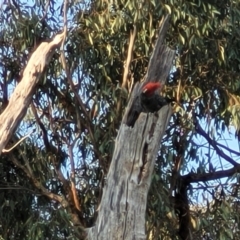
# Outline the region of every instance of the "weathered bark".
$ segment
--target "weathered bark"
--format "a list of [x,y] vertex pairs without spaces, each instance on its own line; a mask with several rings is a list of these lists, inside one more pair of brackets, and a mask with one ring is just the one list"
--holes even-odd
[[159,36],[151,59],[149,65],[147,74],[144,83],[136,84],[134,89],[115,143],[115,149],[107,178],[106,185],[103,192],[102,201],[99,210],[99,214],[95,226],[88,230],[88,238],[94,240],[111,240],[118,239],[131,240],[135,239],[140,240],[146,239],[145,228],[145,217],[147,196],[151,181],[151,177],[154,167],[155,162],[161,139],[164,134],[171,115],[171,105],[165,106],[156,113],[141,113],[138,118],[133,128],[129,127],[125,124],[127,117],[135,98],[139,94],[142,84],[151,81],[164,83],[170,71],[175,52],[162,44],[168,27],[168,16],[163,22],[159,32]]
[[45,66],[48,64],[51,59],[55,49],[61,45],[64,36],[64,32],[55,36],[51,41],[47,42],[43,42],[33,53],[23,73],[23,76],[20,82],[17,86],[12,95],[9,101],[8,105],[4,111],[0,116],[0,155],[6,145],[18,126],[25,115],[29,105],[31,103],[32,97],[36,90],[37,85],[44,71]]

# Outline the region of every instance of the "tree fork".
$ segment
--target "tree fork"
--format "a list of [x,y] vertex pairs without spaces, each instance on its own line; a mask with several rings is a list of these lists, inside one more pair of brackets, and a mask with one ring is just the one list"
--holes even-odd
[[169,74],[175,54],[175,52],[163,44],[163,43],[169,23],[169,15],[161,23],[159,34],[152,56],[149,63],[148,70],[143,82],[135,85],[134,89],[127,108],[115,143],[115,149],[104,189],[101,203],[99,207],[99,212],[96,224],[92,228],[88,229],[88,239],[95,240],[133,239],[142,240],[146,239],[145,226],[145,216],[148,190],[150,186],[152,173],[154,168],[155,161],[161,140],[164,134],[170,119],[171,113],[171,105],[166,105],[157,112],[153,113],[141,113],[138,118],[133,128],[129,127],[125,124],[130,110],[134,101],[139,94],[142,86],[148,82],[160,82],[164,84]]

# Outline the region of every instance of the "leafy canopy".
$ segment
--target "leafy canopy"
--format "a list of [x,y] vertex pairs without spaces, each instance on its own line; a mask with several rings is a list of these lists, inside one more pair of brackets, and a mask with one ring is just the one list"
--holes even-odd
[[[175,99],[173,116],[156,161],[156,169],[153,179],[152,188],[149,194],[146,224],[149,239],[176,239],[176,233],[181,236],[181,220],[192,227],[195,239],[202,239],[202,235],[210,239],[239,239],[238,184],[239,177],[238,152],[233,146],[227,146],[226,137],[234,139],[234,133],[238,137],[240,117],[240,79],[239,75],[240,57],[239,37],[240,7],[239,1],[228,0],[194,1],[180,0],[158,1],[103,1],[72,1],[69,5],[68,19],[69,25],[68,37],[64,49],[72,79],[67,79],[60,60],[60,52],[56,52],[44,75],[27,114],[8,147],[12,146],[17,140],[30,131],[34,130],[29,139],[9,153],[1,155],[0,172],[1,179],[0,210],[0,235],[5,239],[52,239],[81,238],[82,229],[78,226],[89,227],[94,224],[114,146],[114,141],[133,85],[144,77],[156,37],[160,19],[167,14],[171,14],[171,23],[165,43],[177,51],[173,68],[162,94]],[[1,112],[5,109],[14,86],[20,81],[22,72],[32,51],[42,42],[51,37],[62,28],[62,3],[51,1],[36,1],[31,3],[22,1],[5,1],[1,10],[0,58],[0,100]],[[135,25],[137,31],[132,58],[125,85],[123,75],[126,64],[130,35]],[[62,197],[70,204],[66,207],[46,194],[45,190]],[[190,208],[189,219],[182,219],[179,204]],[[234,130],[228,135],[229,127],[234,125]],[[75,86],[72,90],[70,82]]]

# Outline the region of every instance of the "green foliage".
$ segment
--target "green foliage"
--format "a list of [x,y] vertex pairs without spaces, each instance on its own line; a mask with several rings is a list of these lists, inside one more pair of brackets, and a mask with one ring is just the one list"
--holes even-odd
[[[231,0],[205,0],[131,1],[118,0],[111,3],[99,0],[90,2],[72,1],[69,5],[69,28],[67,40],[64,50],[72,79],[67,79],[61,65],[59,51],[55,54],[35,95],[26,117],[8,147],[12,146],[23,135],[32,130],[29,140],[25,141],[12,152],[1,157],[0,172],[1,179],[0,210],[0,235],[5,239],[79,239],[82,231],[79,227],[79,222],[84,228],[92,226],[97,216],[97,211],[114,147],[114,141],[133,85],[144,77],[153,48],[161,18],[167,14],[171,13],[171,22],[165,43],[177,51],[173,70],[163,90],[163,94],[176,100],[173,115],[156,162],[156,168],[151,189],[149,194],[146,227],[149,239],[177,239],[179,227],[179,209],[176,205],[177,195],[180,191],[183,175],[192,174],[201,180],[189,183],[187,187],[193,235],[196,240],[208,235],[210,239],[239,239],[238,194],[233,194],[238,187],[237,167],[233,174],[222,176],[230,178],[226,181],[219,181],[218,176],[212,181],[202,181],[203,174],[213,175],[219,170],[225,171],[229,167],[229,163],[215,147],[222,148],[218,143],[225,139],[228,128],[233,125],[237,135],[240,128],[240,79],[239,75],[240,51],[239,42],[240,2]],[[51,0],[49,5],[44,1],[36,1],[33,6],[20,0],[3,5],[1,16],[0,53],[1,57],[0,70],[0,99],[1,113],[5,108],[14,86],[19,81],[30,54],[42,41],[50,38],[62,28],[62,7]],[[127,84],[123,86],[123,74],[127,56],[130,33],[134,25],[138,29],[134,46]],[[43,189],[64,199],[70,204],[66,206],[44,193]],[[197,123],[206,127],[207,139],[196,129]],[[81,209],[77,208],[71,186],[74,184]],[[216,196],[220,185],[225,194],[220,200]],[[230,157],[237,162],[237,155],[225,149]],[[75,85],[73,91],[70,81]]]

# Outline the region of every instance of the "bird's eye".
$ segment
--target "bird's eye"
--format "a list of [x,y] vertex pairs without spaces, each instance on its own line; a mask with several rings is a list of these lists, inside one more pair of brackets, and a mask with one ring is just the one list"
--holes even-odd
[[145,93],[149,90],[146,88],[145,89],[144,88],[142,92]]

